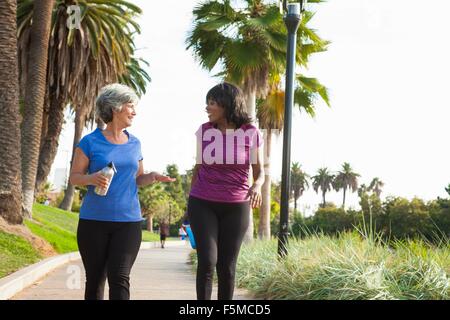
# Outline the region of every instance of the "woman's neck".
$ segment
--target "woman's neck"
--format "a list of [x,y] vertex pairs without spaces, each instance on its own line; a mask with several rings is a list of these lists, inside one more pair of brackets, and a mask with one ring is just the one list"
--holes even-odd
[[236,125],[233,123],[228,122],[226,119],[222,119],[224,120],[219,120],[216,124],[216,128],[220,130],[222,132],[226,132],[227,129],[236,129]]
[[116,140],[120,140],[121,136],[122,138],[123,130],[126,129],[122,127],[113,122],[111,122],[107,124],[105,129],[103,129],[103,133],[107,135]]

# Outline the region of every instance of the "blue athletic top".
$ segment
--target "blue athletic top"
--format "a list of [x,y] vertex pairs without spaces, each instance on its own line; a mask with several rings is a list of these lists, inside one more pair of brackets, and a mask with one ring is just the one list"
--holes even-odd
[[94,192],[95,186],[89,185],[87,193],[83,201],[80,211],[80,219],[120,222],[136,222],[142,220],[140,206],[138,196],[138,188],[136,182],[136,176],[139,166],[139,161],[143,160],[140,141],[136,137],[124,130],[128,137],[128,142],[123,144],[114,144],[108,141],[102,133],[101,129],[97,128],[96,130],[82,138],[78,145],[77,145],[89,159],[89,164],[88,173],[91,174],[96,172],[107,166],[109,162],[113,162],[117,171],[111,182],[106,196],[99,196]]

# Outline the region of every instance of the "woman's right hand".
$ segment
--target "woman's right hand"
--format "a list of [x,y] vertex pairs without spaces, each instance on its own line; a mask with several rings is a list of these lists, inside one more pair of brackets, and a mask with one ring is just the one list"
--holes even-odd
[[89,175],[90,185],[93,185],[100,188],[105,189],[108,187],[109,183],[109,179],[106,177],[99,171],[99,172],[94,173]]

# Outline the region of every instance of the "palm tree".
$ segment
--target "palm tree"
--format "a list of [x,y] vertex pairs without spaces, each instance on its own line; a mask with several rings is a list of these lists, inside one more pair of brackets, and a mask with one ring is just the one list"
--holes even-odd
[[382,191],[381,189],[384,185],[384,182],[383,182],[377,177],[375,177],[371,182],[368,188],[368,190],[373,191],[376,195],[379,199]]
[[[47,80],[47,103],[43,121],[38,173],[36,181],[37,187],[46,179],[57,150],[59,135],[61,131],[65,107],[69,102],[76,115],[74,145],[78,143],[83,126],[94,119],[94,100],[99,89],[104,85],[124,77],[134,78],[126,75],[134,73],[139,60],[131,58],[135,49],[132,38],[133,34],[140,31],[139,27],[134,21],[136,15],[142,13],[138,7],[126,1],[120,0],[107,1],[65,0],[57,0],[53,14],[49,53],[49,59]],[[20,64],[23,70],[27,70],[26,65],[27,60],[22,57],[29,49],[31,20],[35,1],[27,0],[19,0],[19,11],[18,15]],[[78,29],[70,29],[65,26],[68,19],[67,6],[77,4],[81,10],[81,21]],[[73,194],[71,186],[62,204],[63,209],[69,209]],[[22,83],[26,83],[27,73],[22,71]],[[130,83],[140,86],[140,78]]]
[[316,175],[312,177],[313,182],[312,185],[315,192],[318,193],[319,188],[321,189],[323,202],[322,203],[322,207],[326,207],[326,202],[325,198],[326,192],[331,191],[334,178],[334,175],[333,175],[327,171],[329,170],[325,167],[319,169]]
[[338,172],[333,182],[333,186],[336,191],[343,189],[343,202],[342,207],[345,208],[345,204],[346,194],[347,188],[353,192],[357,191],[358,187],[358,180],[359,174],[354,172],[349,163],[345,162],[342,166],[342,170]]
[[21,171],[20,162],[19,93],[18,75],[17,48],[16,1],[0,0],[0,11],[2,15],[0,21],[0,121],[3,130],[0,138],[0,216],[8,222],[12,224],[19,224],[23,222],[21,207]]
[[[259,238],[264,238],[270,236],[270,218],[271,196],[270,188],[271,182],[270,168],[271,152],[271,140],[273,132],[278,135],[283,128],[284,122],[284,110],[285,93],[281,88],[281,75],[272,75],[270,81],[270,89],[266,98],[259,101],[257,111],[257,116],[260,128],[265,129],[267,133],[264,146],[264,159],[265,181],[262,188],[262,203],[260,211],[260,222],[258,230]],[[300,110],[304,109],[309,116],[314,117],[315,113],[316,103],[319,97],[329,106],[329,100],[327,88],[320,84],[318,80],[313,78],[307,78],[300,75],[296,77],[296,86],[294,94],[294,103]]]
[[153,218],[155,214],[157,205],[158,206],[161,200],[166,200],[167,194],[161,184],[153,184],[138,189],[139,199],[142,211],[144,216],[147,216],[147,230],[153,233]]
[[303,171],[302,172],[301,167],[298,162],[294,162],[292,165],[291,172],[291,184],[294,200],[294,212],[298,211],[297,210],[297,202],[298,198],[302,196],[304,191],[308,188],[309,188],[309,184],[308,180],[309,176]]
[[[278,7],[275,3],[266,4],[261,0],[247,0],[243,2],[245,8],[236,8],[232,6],[230,0],[210,0],[200,4],[193,10],[194,20],[194,26],[186,41],[188,49],[192,48],[195,56],[199,61],[200,65],[210,71],[218,65],[221,69],[218,76],[242,86],[246,99],[247,111],[250,117],[255,121],[256,109],[256,98],[265,96],[268,90],[270,74],[282,74],[285,70],[287,35],[284,23]],[[327,42],[322,40],[314,31],[306,26],[314,14],[304,11],[304,16],[300,25],[298,33],[296,62],[300,65],[306,66],[310,54],[326,50]],[[250,240],[253,234],[252,215],[250,211],[250,226],[245,239]],[[265,191],[266,195],[268,188],[266,185]],[[260,219],[264,222],[268,219]]]
[[[202,3],[193,10],[194,20],[194,26],[186,41],[188,49],[192,48],[195,56],[203,67],[210,71],[218,64],[222,70],[218,75],[230,81],[242,86],[246,99],[248,115],[255,120],[257,96],[265,96],[268,89],[269,74],[283,73],[285,69],[287,36],[283,20],[276,3],[265,4],[262,0],[245,0],[245,8],[234,8],[230,0],[211,0]],[[314,31],[306,26],[313,16],[312,12],[305,12],[298,31],[296,63],[300,65],[306,66],[310,54],[324,51],[328,43],[320,38]]]
[[32,16],[33,23],[30,29],[30,40],[28,60],[28,77],[25,90],[24,108],[23,119],[21,129],[21,150],[22,176],[23,212],[25,217],[31,218],[32,207],[34,199],[35,183],[37,169],[39,156],[40,137],[41,133],[44,100],[46,89],[46,81],[49,40],[52,10],[54,4],[54,0],[36,0],[34,4],[33,17]]

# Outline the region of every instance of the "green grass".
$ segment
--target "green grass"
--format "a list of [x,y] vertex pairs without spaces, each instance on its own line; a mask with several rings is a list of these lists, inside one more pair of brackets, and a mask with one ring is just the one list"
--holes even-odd
[[142,241],[146,242],[150,242],[159,241],[159,234],[148,232],[150,231],[144,230],[142,232]]
[[76,235],[76,231],[78,223],[78,214],[66,211],[56,208],[39,204],[34,204],[33,209],[33,220],[26,220],[25,223],[28,228],[36,235],[44,239],[52,245],[57,252],[62,254],[79,250],[78,249]]
[[[301,240],[289,239],[288,254],[284,260],[277,257],[277,243],[275,239],[268,241],[254,241],[251,245],[243,245],[238,261],[236,279],[237,286],[246,288],[256,296],[265,299],[312,300],[429,300],[450,300],[450,246],[448,242],[442,244],[438,247],[432,246],[422,241],[412,241],[396,242],[388,246],[376,239],[364,237],[357,233],[346,233],[336,237],[313,235]],[[190,257],[195,260],[194,254]]]
[[33,207],[33,219],[45,223],[54,225],[67,231],[75,234],[77,230],[79,216],[78,213],[74,213],[57,208],[36,203],[35,203]]
[[18,236],[7,233],[0,231],[0,278],[6,276],[11,273],[17,270],[26,266],[34,263],[40,260],[41,258],[40,254],[24,239]]

